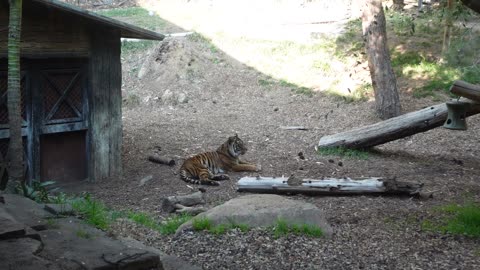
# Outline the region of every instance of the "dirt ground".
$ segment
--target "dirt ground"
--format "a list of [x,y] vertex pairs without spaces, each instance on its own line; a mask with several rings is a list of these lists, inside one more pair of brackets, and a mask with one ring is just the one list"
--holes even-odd
[[[166,196],[190,193],[198,187],[193,186],[193,190],[180,180],[176,172],[185,158],[194,154],[215,149],[230,136],[236,133],[248,144],[248,151],[243,158],[262,165],[262,176],[288,176],[292,174],[301,178],[381,176],[395,177],[400,181],[424,182],[424,191],[434,192],[434,198],[426,200],[383,196],[319,197],[292,196],[292,198],[313,203],[324,211],[335,232],[332,239],[312,239],[301,236],[292,236],[282,239],[274,239],[264,230],[254,230],[246,233],[234,232],[218,236],[203,233],[187,234],[174,239],[124,221],[117,223],[115,234],[130,236],[209,269],[336,269],[480,269],[480,244],[477,240],[422,231],[420,225],[423,219],[432,215],[433,207],[450,202],[462,202],[467,198],[480,202],[480,150],[479,146],[480,116],[468,117],[468,130],[459,132],[439,128],[376,147],[367,159],[360,159],[318,155],[314,148],[321,137],[379,121],[373,112],[373,102],[345,103],[319,92],[311,96],[300,94],[280,84],[264,85],[258,82],[266,76],[221,52],[213,52],[200,40],[185,37],[167,39],[148,51],[132,55],[123,61],[124,86],[123,132],[123,178],[100,181],[90,188],[94,196],[114,208],[148,212],[160,218],[168,216],[160,210],[161,199]],[[224,182],[219,187],[207,187],[208,206],[215,206],[241,194],[236,191],[236,180],[250,173],[229,173],[233,180]],[[415,99],[400,84],[403,112],[414,111],[440,102],[429,98]],[[174,158],[177,164],[174,168],[149,162],[146,157],[158,150],[161,155]],[[305,126],[309,130],[283,130],[280,126]],[[140,180],[150,175],[154,177],[145,186],[139,186]],[[304,153],[305,160],[299,159],[298,152]]]

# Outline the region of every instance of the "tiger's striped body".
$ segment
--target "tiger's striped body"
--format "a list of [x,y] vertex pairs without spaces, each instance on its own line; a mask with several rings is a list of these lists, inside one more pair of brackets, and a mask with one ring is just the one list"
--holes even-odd
[[231,178],[224,172],[229,171],[259,171],[261,166],[239,160],[239,156],[245,154],[247,150],[246,146],[240,138],[236,135],[231,137],[214,152],[207,152],[196,155],[185,160],[179,171],[181,179],[188,183],[208,185],[220,185],[217,181],[228,180]]

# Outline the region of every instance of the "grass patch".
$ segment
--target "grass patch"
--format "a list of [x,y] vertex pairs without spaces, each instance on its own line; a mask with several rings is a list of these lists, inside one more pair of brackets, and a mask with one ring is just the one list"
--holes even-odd
[[143,40],[139,41],[123,41],[121,44],[121,53],[124,54],[131,54],[141,52],[151,48],[156,44],[158,44],[158,41],[148,40]]
[[306,87],[298,87],[291,90],[296,94],[303,95],[309,96],[307,97],[312,97],[314,95],[314,91],[310,88]]
[[305,235],[311,237],[322,237],[324,233],[321,228],[315,225],[307,224],[290,224],[282,219],[278,219],[275,224],[272,228],[275,238],[283,237],[289,234],[300,235]]
[[76,235],[80,238],[88,239],[92,238],[92,235],[87,232],[86,231],[82,229],[78,229],[76,232]]
[[144,28],[151,30],[157,30],[162,28],[166,26],[166,21],[156,15],[150,15],[148,10],[140,7],[131,7],[127,8],[122,8],[99,10],[95,12],[103,16],[110,17],[122,21]]
[[338,156],[350,158],[361,159],[368,159],[370,155],[370,152],[364,150],[350,149],[343,147],[320,147],[322,148],[318,148],[317,153],[323,156]]
[[[140,7],[131,7],[127,8],[122,8],[99,10],[95,13],[108,17],[112,18],[131,24],[147,29],[154,31],[161,31],[166,25],[166,21],[156,15],[150,15],[148,10]],[[127,54],[140,52],[148,49],[152,47],[156,44],[158,44],[158,41],[146,40],[139,41],[123,41],[121,48],[122,54]]]
[[192,220],[192,228],[196,231],[211,230],[213,226],[213,224],[211,220],[207,218],[196,218]]
[[218,53],[220,50],[218,47],[213,44],[212,39],[209,38],[199,33],[196,32],[192,34],[187,36],[188,39],[195,42],[199,43],[203,45],[210,50],[211,53],[214,54]]
[[161,224],[160,230],[159,230],[161,234],[167,235],[175,233],[178,228],[183,224],[193,218],[191,216],[187,214],[182,214],[180,215],[174,216],[167,219]]
[[422,229],[429,231],[438,231],[442,233],[447,233],[455,235],[462,235],[476,238],[480,237],[480,203],[467,202],[463,204],[449,204],[435,209],[435,212],[439,215],[439,219],[433,220],[428,219],[422,222]]
[[87,194],[82,198],[76,199],[72,201],[72,208],[83,217],[86,222],[87,223],[96,227],[105,231],[109,226],[111,222],[110,216],[108,210],[104,204],[98,201],[93,200],[89,194]]
[[192,222],[192,228],[196,231],[208,231],[208,232],[216,235],[220,235],[225,233],[230,230],[237,229],[238,229],[243,232],[247,232],[250,229],[248,225],[234,222],[231,222],[223,224],[213,225],[213,223],[210,219],[203,217],[205,218],[201,218],[193,219]]
[[185,214],[178,215],[172,216],[168,218],[164,221],[160,223],[155,218],[150,215],[146,213],[140,212],[128,212],[126,216],[129,219],[138,224],[159,232],[164,235],[169,235],[175,233],[178,228],[184,223],[191,219],[192,216]]

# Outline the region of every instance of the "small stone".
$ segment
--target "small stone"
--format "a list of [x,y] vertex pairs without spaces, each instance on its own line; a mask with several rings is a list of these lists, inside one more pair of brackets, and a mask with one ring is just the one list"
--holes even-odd
[[338,164],[338,166],[343,166],[343,162],[339,161]]
[[328,162],[331,163],[335,163],[335,161],[333,159],[329,159]]
[[274,111],[278,111],[279,109],[280,108],[276,107],[275,106]]

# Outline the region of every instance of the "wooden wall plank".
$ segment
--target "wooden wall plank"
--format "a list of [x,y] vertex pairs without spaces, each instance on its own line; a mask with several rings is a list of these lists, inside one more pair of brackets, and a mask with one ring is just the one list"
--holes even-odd
[[89,69],[88,73],[90,78],[89,91],[90,127],[89,131],[90,149],[90,165],[89,178],[93,180],[97,180],[109,177],[120,176],[122,172],[121,155],[122,128],[121,117],[121,73],[120,50],[120,32],[105,28],[101,29],[96,28],[97,31],[91,31],[91,44],[92,52],[90,56]]

